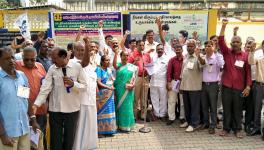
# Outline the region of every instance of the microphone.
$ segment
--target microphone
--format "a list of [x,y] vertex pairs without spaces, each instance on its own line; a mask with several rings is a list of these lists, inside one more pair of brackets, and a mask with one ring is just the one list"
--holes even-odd
[[[62,72],[65,78],[66,75],[67,77],[66,68],[65,67],[62,68]],[[66,89],[67,93],[70,93],[70,87],[66,86]]]
[[63,67],[62,70],[64,76],[67,76],[66,69],[67,68]]

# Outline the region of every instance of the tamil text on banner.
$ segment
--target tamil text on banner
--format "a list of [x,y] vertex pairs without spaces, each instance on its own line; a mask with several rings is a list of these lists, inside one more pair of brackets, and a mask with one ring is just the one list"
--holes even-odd
[[[158,28],[155,21],[156,17],[160,17],[164,24],[168,24],[169,25],[169,29],[168,33],[169,33],[166,38],[166,41],[172,37],[177,37],[180,30],[184,30],[188,31],[189,35],[190,38],[191,36],[194,31],[198,32],[199,38],[201,41],[205,41],[207,39],[208,17],[208,11],[173,11],[169,12],[130,12],[130,25],[131,29],[132,37],[140,40],[147,30],[152,29],[158,36]],[[159,41],[159,37],[155,35],[155,40]]]
[[15,22],[15,26],[19,26],[18,27],[22,36],[27,39],[31,39],[30,31],[29,26],[27,13],[26,13],[19,15]]
[[88,36],[92,38],[93,40],[97,40],[98,38],[98,22],[101,20],[105,21],[104,22],[104,27],[103,29],[104,35],[111,35],[118,38],[122,35],[122,17],[121,12],[109,12],[85,13],[69,12],[65,12],[59,13],[55,12],[50,14],[50,20],[52,32],[52,37],[54,38],[57,45],[65,47],[68,43],[74,42],[77,34],[81,25],[82,25],[86,28],[82,31],[82,36],[80,37]]

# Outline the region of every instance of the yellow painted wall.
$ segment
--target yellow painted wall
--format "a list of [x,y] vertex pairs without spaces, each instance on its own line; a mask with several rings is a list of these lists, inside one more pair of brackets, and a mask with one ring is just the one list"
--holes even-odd
[[210,36],[215,35],[216,35],[217,25],[217,16],[218,10],[209,10],[208,15],[208,39],[209,41]]
[[0,28],[5,28],[12,32],[15,31],[19,31],[18,27],[14,26],[14,23],[19,15],[24,13],[28,13],[28,15],[30,31],[46,31],[49,26],[48,15],[48,10],[2,10],[0,13]]

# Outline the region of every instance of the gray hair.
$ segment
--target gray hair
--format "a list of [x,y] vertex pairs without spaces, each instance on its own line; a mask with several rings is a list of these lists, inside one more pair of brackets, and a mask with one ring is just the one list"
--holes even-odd
[[196,40],[192,39],[188,39],[187,41],[187,45],[189,43],[194,43],[196,46]]
[[2,57],[4,52],[7,53],[12,53],[13,56],[14,54],[14,52],[11,47],[7,46],[3,47],[1,47],[0,50],[0,59]]
[[22,57],[24,57],[24,53],[30,52],[34,52],[37,57],[37,52],[35,48],[30,46],[28,46],[23,49]]

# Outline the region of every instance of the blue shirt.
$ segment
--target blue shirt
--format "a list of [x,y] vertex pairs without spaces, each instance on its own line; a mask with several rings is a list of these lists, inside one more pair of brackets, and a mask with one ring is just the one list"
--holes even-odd
[[16,71],[16,77],[15,79],[13,78],[0,68],[0,118],[6,132],[7,136],[12,137],[18,137],[26,134],[29,133],[29,121],[27,113],[28,111],[28,99],[20,97],[17,96],[17,92],[18,86],[20,86],[29,87],[27,78],[26,77],[24,73],[19,71]]

